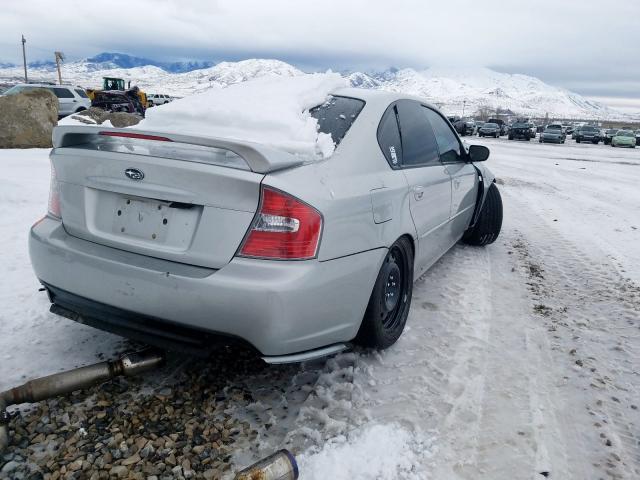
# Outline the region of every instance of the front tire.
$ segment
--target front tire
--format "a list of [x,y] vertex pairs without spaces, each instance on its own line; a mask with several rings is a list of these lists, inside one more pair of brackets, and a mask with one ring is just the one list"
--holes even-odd
[[493,243],[498,238],[501,228],[503,217],[503,206],[500,193],[495,183],[491,183],[481,212],[475,225],[466,231],[462,238],[462,242],[476,246],[484,246]]
[[412,243],[405,237],[401,237],[390,248],[381,267],[368,303],[363,320],[355,340],[359,344],[366,347],[382,349],[388,348],[396,342],[404,330],[411,303],[413,284],[413,271],[414,257]]

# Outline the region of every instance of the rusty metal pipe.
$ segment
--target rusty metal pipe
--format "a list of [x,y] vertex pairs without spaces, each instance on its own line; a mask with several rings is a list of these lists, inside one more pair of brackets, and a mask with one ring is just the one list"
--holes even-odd
[[237,473],[234,480],[297,480],[299,475],[298,465],[292,453],[285,449],[283,449],[267,457]]
[[1,418],[7,406],[24,403],[33,403],[49,398],[66,394],[101,383],[120,375],[132,376],[160,366],[164,361],[164,355],[152,350],[147,350],[128,354],[115,361],[108,361],[32,380],[22,385],[0,393],[0,454],[8,445],[7,429]]

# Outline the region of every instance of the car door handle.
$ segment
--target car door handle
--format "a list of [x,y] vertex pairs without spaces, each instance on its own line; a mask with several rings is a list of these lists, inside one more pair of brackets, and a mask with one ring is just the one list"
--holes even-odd
[[422,186],[418,186],[413,188],[414,197],[416,201],[421,201],[424,195],[424,189]]

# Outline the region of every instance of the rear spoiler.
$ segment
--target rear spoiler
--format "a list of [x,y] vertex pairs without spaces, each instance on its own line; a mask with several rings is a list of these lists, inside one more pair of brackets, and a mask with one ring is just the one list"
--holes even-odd
[[93,137],[99,135],[118,136],[141,139],[166,141],[199,146],[226,149],[243,158],[253,172],[264,174],[275,171],[300,165],[304,163],[304,159],[284,151],[261,144],[236,140],[212,137],[195,136],[140,130],[128,128],[118,128],[95,126],[58,126],[54,128],[52,139],[54,148],[67,148],[82,145],[90,142]]

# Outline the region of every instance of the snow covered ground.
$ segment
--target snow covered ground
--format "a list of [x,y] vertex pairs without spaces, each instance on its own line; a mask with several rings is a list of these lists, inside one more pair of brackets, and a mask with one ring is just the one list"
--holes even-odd
[[[238,439],[234,459],[240,466],[284,446],[299,453],[302,479],[490,479],[640,479],[640,187],[640,151],[581,144],[552,145],[474,138],[492,149],[488,164],[498,176],[505,207],[504,231],[496,243],[484,249],[458,245],[416,282],[412,308],[405,332],[397,344],[385,352],[358,351],[298,366],[272,367],[230,381],[224,391],[246,390],[229,411],[257,427],[257,440]],[[28,228],[46,209],[49,169],[45,150],[0,150],[0,235],[2,251],[0,255],[0,390],[31,377],[92,362],[123,347],[118,338],[48,314],[48,302],[30,269],[26,243]],[[189,368],[190,359],[170,359],[171,373]],[[151,389],[167,384],[170,374],[150,377]]]

